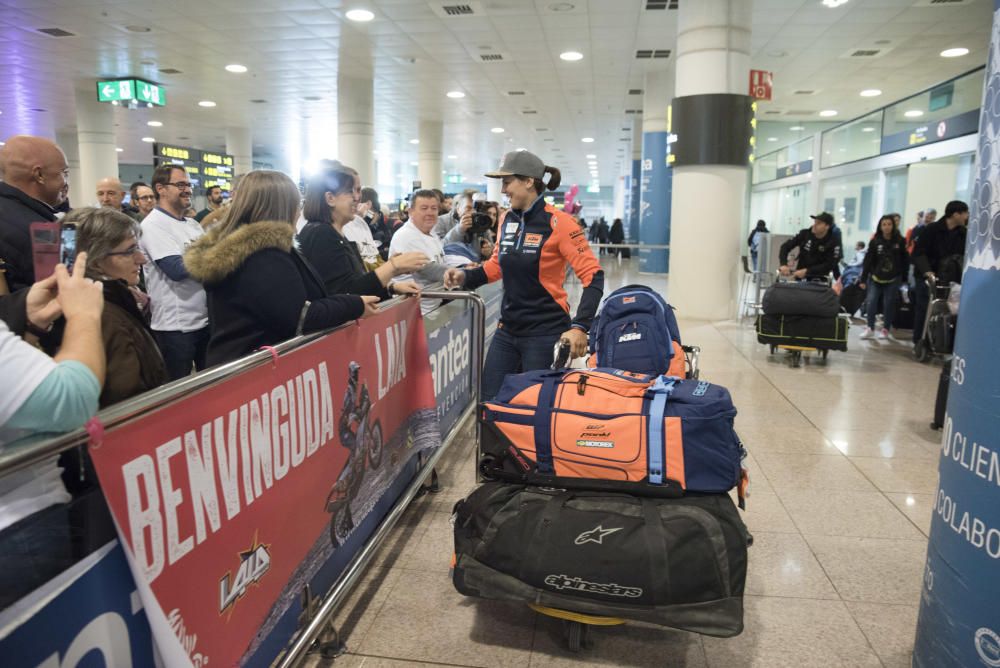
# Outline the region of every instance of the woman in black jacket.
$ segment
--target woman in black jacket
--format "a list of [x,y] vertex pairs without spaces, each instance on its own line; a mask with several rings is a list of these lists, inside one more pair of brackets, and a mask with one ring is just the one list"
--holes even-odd
[[207,361],[212,365],[228,362],[250,354],[262,346],[275,344],[301,334],[333,327],[376,313],[377,296],[328,295],[321,280],[307,260],[294,248],[293,241],[300,200],[298,189],[288,176],[277,171],[257,170],[245,175],[225,217],[205,235],[192,244],[184,255],[184,264],[191,276],[204,284],[207,294],[211,333]]
[[882,311],[884,320],[883,327],[876,337],[880,340],[888,339],[892,324],[896,300],[902,280],[908,275],[909,265],[909,258],[904,237],[899,233],[897,220],[891,215],[884,215],[879,220],[878,231],[870,242],[863,264],[859,285],[861,289],[868,289],[867,300],[867,326],[860,338],[871,339],[876,336],[874,331],[876,314]]
[[297,237],[303,254],[316,270],[329,293],[343,293],[375,296],[385,300],[396,294],[419,294],[419,287],[414,281],[399,281],[389,287],[390,280],[395,276],[420,271],[429,261],[427,255],[420,252],[399,253],[372,271],[367,271],[356,244],[347,240],[341,231],[356,215],[358,200],[355,195],[355,180],[353,174],[327,166],[316,173],[307,183],[303,212],[307,222]]

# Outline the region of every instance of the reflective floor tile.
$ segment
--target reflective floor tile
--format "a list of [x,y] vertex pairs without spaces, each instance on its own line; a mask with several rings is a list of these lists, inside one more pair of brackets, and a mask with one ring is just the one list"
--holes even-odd
[[918,606],[892,605],[858,602],[846,602],[848,609],[886,668],[910,668],[918,613]]
[[832,536],[843,536],[918,539],[922,537],[920,531],[881,492],[861,492],[837,490],[823,491],[817,494],[816,490],[784,489],[777,494],[799,530],[804,534]]
[[864,472],[865,476],[880,490],[885,492],[920,493],[936,493],[938,485],[938,462],[935,458],[931,460],[911,459],[890,459],[866,457],[849,457],[850,461]]
[[540,615],[536,628],[530,666],[534,668],[570,668],[574,666],[623,666],[639,668],[702,668],[707,666],[701,636],[645,624],[628,623],[624,625],[608,627],[589,627],[587,633],[589,645],[579,653],[571,652],[568,648],[566,639],[567,625],[561,620]]
[[914,605],[918,602],[927,549],[926,540],[906,540],[806,535],[806,539],[837,591],[844,600]]
[[861,430],[853,431],[836,431],[828,432],[829,441],[844,455],[883,458],[935,459],[938,455],[935,449],[910,431],[893,432]]
[[934,510],[935,494],[913,493],[886,493],[887,497],[914,523],[925,536],[929,536],[931,521]]
[[822,599],[839,599],[837,593],[807,544],[801,535],[788,533],[774,533],[759,531],[754,534],[754,542],[748,551],[748,571],[746,593],[754,595]]
[[810,489],[819,492],[829,490],[875,491],[874,487],[850,461],[841,455],[803,455],[765,452],[754,455],[772,487],[779,493],[784,489]]

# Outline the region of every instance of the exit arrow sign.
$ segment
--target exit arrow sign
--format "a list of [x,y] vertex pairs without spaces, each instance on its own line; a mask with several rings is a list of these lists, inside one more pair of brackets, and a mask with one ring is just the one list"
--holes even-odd
[[98,101],[103,102],[129,102],[134,101],[161,106],[165,106],[166,100],[165,90],[162,86],[138,79],[125,79],[109,81],[97,81]]

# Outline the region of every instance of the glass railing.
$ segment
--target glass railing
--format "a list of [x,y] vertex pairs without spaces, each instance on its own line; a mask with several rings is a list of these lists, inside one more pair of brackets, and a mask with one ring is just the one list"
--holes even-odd
[[[946,140],[977,132],[985,69],[980,67],[953,79],[822,132],[819,167],[826,168],[894,152],[923,144]],[[751,182],[755,185],[812,171],[817,166],[813,154],[814,136],[756,158]]]

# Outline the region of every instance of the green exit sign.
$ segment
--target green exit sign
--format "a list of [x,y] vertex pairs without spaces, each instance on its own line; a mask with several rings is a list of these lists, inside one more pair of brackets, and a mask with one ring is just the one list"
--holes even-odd
[[165,88],[153,83],[138,79],[126,79],[122,80],[97,81],[98,101],[103,102],[130,102],[134,101],[150,105],[165,106],[166,100]]

